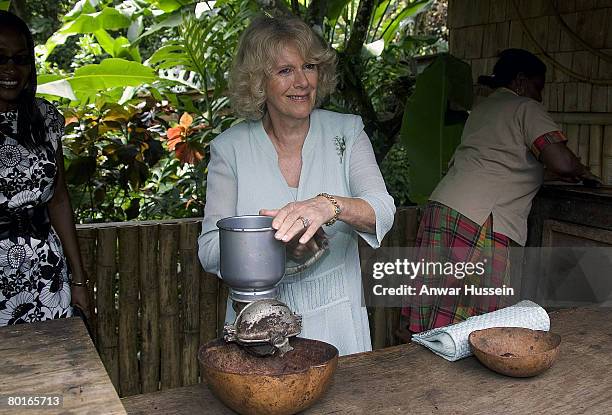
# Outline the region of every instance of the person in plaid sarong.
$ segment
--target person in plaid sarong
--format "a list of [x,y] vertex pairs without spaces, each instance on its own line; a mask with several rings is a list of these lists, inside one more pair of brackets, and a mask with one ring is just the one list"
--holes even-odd
[[[546,70],[545,64],[529,51],[509,48],[501,53],[491,76],[480,76],[478,82],[496,90],[473,109],[466,123],[461,141],[454,154],[449,171],[433,192],[423,214],[417,236],[418,258],[433,263],[486,263],[484,275],[473,275],[461,278],[454,276],[420,275],[414,280],[418,293],[423,285],[430,287],[461,288],[468,286],[499,288],[510,285],[510,246],[525,246],[527,231],[527,219],[533,198],[543,182],[544,168],[558,178],[574,182],[586,179],[598,180],[566,146],[567,139],[541,103]],[[496,295],[467,295],[464,288],[460,295],[418,295],[407,298],[402,313],[402,328],[414,333],[463,321],[471,316],[489,312],[508,305],[503,301],[509,299]]]

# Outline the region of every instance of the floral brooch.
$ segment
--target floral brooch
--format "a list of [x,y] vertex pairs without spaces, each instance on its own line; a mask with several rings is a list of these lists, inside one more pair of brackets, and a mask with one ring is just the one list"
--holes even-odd
[[343,159],[343,157],[346,147],[345,139],[344,136],[335,136],[334,138],[336,150],[338,155],[340,159],[340,163],[342,163]]

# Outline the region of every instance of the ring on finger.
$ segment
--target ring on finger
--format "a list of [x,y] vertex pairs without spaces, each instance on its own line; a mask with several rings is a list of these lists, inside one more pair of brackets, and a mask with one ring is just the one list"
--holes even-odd
[[308,218],[305,218],[301,216],[298,218],[301,220],[304,227],[305,228],[307,228],[309,226],[310,222]]

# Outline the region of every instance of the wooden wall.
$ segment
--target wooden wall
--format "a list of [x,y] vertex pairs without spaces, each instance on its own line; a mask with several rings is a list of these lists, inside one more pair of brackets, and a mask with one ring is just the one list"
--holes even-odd
[[[507,48],[523,48],[531,51],[540,57],[548,66],[546,87],[544,91],[544,103],[568,136],[570,146],[587,165],[608,184],[612,184],[612,0],[449,0],[448,23],[450,34],[450,52],[472,65],[474,83],[479,75],[490,74],[499,52]],[[552,60],[579,75],[574,77],[555,66]],[[484,96],[490,91],[486,88],[475,85],[477,96]],[[568,27],[563,27],[559,17]]]

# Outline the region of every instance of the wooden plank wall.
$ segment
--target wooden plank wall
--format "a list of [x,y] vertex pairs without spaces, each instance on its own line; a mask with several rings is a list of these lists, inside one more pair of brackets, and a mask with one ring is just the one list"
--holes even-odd
[[[200,218],[158,222],[153,221],[115,223],[77,226],[77,232],[96,307],[96,317],[93,329],[94,342],[113,384],[121,397],[192,384],[199,382],[199,369],[197,351],[200,345],[221,335],[226,308],[227,290],[216,276],[203,272],[197,256],[197,240],[200,230]],[[373,346],[377,348],[398,344],[395,335],[399,322],[399,309],[369,309]],[[399,208],[396,217],[395,224],[383,242],[383,246],[412,246],[416,237],[419,211],[415,208]],[[362,258],[369,256],[370,247],[360,246]]]
[[[612,0],[454,0],[449,0],[448,17],[451,53],[472,65],[474,83],[479,75],[491,73],[498,53],[507,48],[522,48],[532,51],[546,62],[548,67],[546,86],[544,90],[544,103],[568,136],[570,146],[590,168],[608,184],[612,183]],[[514,1],[518,6],[527,28],[544,51],[557,61],[575,72],[588,78],[608,81],[606,85],[580,81],[557,69],[547,61],[525,31],[514,6]],[[569,32],[562,27],[556,15],[556,9],[569,28],[589,46],[596,54],[576,41]],[[478,96],[484,96],[491,91],[475,84],[475,91]],[[599,57],[597,53],[604,53],[609,58]]]

